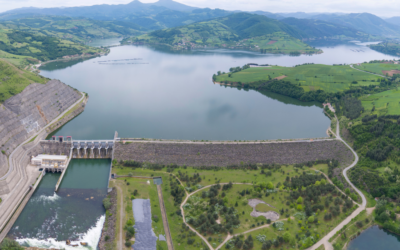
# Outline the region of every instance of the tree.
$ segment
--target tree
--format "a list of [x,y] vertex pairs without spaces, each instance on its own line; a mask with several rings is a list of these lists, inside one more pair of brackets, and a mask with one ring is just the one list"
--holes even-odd
[[24,248],[20,246],[17,242],[9,238],[4,238],[4,239],[0,245],[0,249],[3,250],[24,250]]
[[310,216],[308,219],[309,224],[310,223],[313,223],[314,221],[314,216]]
[[322,184],[320,185],[326,185],[326,180],[325,179],[321,179],[320,183]]
[[291,234],[290,233],[286,231],[283,235],[283,237],[284,241],[288,243],[291,239]]
[[274,189],[274,186],[272,182],[268,182],[267,185],[267,189]]
[[110,199],[108,198],[104,198],[103,201],[103,205],[106,210],[110,209],[112,204],[111,203]]
[[297,204],[302,204],[303,202],[303,198],[300,196],[297,200]]
[[345,191],[346,194],[349,195],[351,194],[349,193],[351,193],[349,188],[346,188]]
[[302,205],[299,204],[297,207],[297,209],[298,211],[302,211],[303,210]]

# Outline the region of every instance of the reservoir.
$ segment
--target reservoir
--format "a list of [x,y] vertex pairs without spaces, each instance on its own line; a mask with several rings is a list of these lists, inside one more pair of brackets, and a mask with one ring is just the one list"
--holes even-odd
[[[16,238],[19,243],[25,246],[32,246],[44,248],[71,249],[88,249],[87,247],[83,247],[78,243],[81,241],[89,243],[89,249],[96,249],[101,232],[105,217],[105,211],[101,201],[106,197],[111,159],[93,159],[89,160],[73,159],[70,164],[58,192],[54,192],[56,184],[61,174],[46,173],[37,189],[14,224],[8,236]],[[66,245],[66,240],[71,240],[72,244],[79,244],[79,247],[70,247]]]
[[302,102],[275,94],[220,86],[212,83],[212,75],[220,71],[229,71],[229,67],[242,66],[248,63],[271,64],[290,66],[306,63],[320,63],[327,64],[361,62],[374,59],[394,58],[371,50],[367,46],[353,44],[321,46],[325,53],[318,55],[304,55],[296,57],[284,55],[263,54],[245,51],[217,50],[173,51],[163,48],[130,45],[112,48],[108,55],[83,61],[55,62],[40,67],[42,76],[58,79],[75,88],[89,94],[89,101],[84,112],[57,131],[58,135],[69,135],[77,139],[110,139],[116,130],[120,137],[202,140],[257,140],[325,137],[330,121],[323,113],[319,104]]
[[377,226],[372,226],[374,227],[369,228],[363,232],[355,239],[350,242],[348,246],[347,250],[374,250],[379,249],[392,250],[396,250],[400,249],[400,236],[396,235],[385,230],[381,229]]

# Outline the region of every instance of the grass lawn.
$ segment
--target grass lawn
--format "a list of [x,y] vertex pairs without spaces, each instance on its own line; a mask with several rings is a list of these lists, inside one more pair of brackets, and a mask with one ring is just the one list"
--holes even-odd
[[[342,91],[348,89],[352,86],[361,86],[376,85],[380,82],[376,81],[381,77],[366,73],[353,69],[348,66],[335,66],[316,64],[310,65],[302,65],[295,67],[283,67],[279,66],[261,67],[254,67],[231,74],[231,78],[227,73],[222,75],[216,76],[216,82],[221,82],[225,81],[232,82],[250,83],[260,81],[265,81],[269,79],[273,79],[278,77],[285,76],[282,80],[297,84],[303,87],[305,91],[316,90],[323,90],[329,92],[333,92]],[[357,84],[352,84],[353,81],[357,81]]]
[[368,111],[372,111],[372,110],[375,105],[375,110],[370,114],[377,114],[378,116],[385,115],[400,115],[400,90],[393,89],[387,91],[362,97],[360,99],[364,108]]
[[273,211],[277,212],[276,209],[272,208],[272,207],[267,205],[263,203],[261,203],[257,205],[255,209],[256,209],[256,211],[260,212],[264,212]]
[[355,64],[354,67],[362,70],[378,74],[386,76],[385,75],[382,71],[399,70],[400,70],[400,66],[399,64],[383,63],[362,63],[360,66]]

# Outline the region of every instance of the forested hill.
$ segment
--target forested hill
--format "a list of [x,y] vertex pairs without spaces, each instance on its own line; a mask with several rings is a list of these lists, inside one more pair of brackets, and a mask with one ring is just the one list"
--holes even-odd
[[175,28],[156,31],[150,33],[131,40],[131,41],[138,42],[142,41],[152,43],[162,43],[170,45],[177,49],[213,47],[225,47],[235,49],[249,49],[271,53],[314,53],[318,51],[303,43],[299,39],[303,37],[303,33],[294,27],[290,26],[279,21],[262,16],[246,13],[236,13],[228,16]]
[[35,16],[30,17],[5,21],[0,21],[0,28],[18,30],[32,33],[41,32],[46,35],[57,37],[63,39],[68,39],[77,42],[82,43],[92,40],[90,39],[128,36],[137,35],[142,34],[146,29],[134,23],[121,21],[101,21],[82,18],[74,18],[62,16]]
[[303,32],[303,36],[307,38],[313,38],[336,37],[344,37],[360,39],[367,39],[371,37],[369,34],[360,31],[354,28],[328,22],[320,20],[306,19],[299,19],[291,17],[280,20],[282,22],[293,27],[294,27]]
[[101,53],[103,49],[94,48],[75,43],[68,40],[59,39],[55,37],[47,36],[44,34],[38,33],[36,34],[13,30],[0,29],[0,50],[15,55],[32,57],[42,61],[58,59],[67,56],[87,54],[88,55],[93,55]]

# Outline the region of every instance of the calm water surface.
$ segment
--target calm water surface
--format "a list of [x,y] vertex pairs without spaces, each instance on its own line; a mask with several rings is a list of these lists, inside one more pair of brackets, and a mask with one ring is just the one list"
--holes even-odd
[[10,231],[9,236],[16,238],[19,243],[25,246],[33,246],[47,248],[87,249],[80,246],[76,248],[66,246],[65,241],[68,239],[77,245],[81,241],[89,243],[89,249],[96,249],[104,221],[104,217],[105,211],[102,205],[102,200],[106,197],[109,173],[110,159],[95,159],[87,160],[73,159],[70,164],[58,192],[54,192],[55,186],[61,174],[55,174],[47,173],[43,178],[37,189]]
[[400,249],[400,236],[391,233],[385,230],[381,229],[377,226],[373,226],[362,233],[355,239],[349,243],[347,250],[396,250]]
[[330,121],[323,113],[319,104],[302,102],[268,93],[260,93],[253,90],[245,91],[213,84],[211,79],[213,74],[220,70],[225,71],[234,66],[242,66],[248,63],[264,63],[288,66],[305,63],[317,63],[330,64],[362,62],[377,59],[394,58],[371,50],[365,46],[353,44],[319,46],[325,53],[318,55],[293,57],[285,55],[264,55],[257,53],[243,51],[215,50],[173,52],[166,49],[141,46],[125,46],[112,48],[109,55],[84,61],[57,62],[41,67],[42,75],[60,80],[80,90],[88,93],[90,98],[85,112],[61,128],[56,134],[69,135],[81,139],[99,139],[112,138],[114,131],[118,131],[121,137],[212,140],[253,140],[325,137]]

